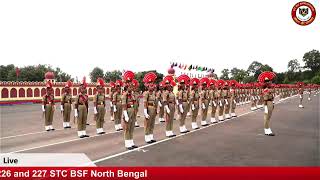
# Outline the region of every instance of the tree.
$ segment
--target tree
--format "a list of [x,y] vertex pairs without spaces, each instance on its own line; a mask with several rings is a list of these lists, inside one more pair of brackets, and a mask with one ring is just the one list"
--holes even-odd
[[292,59],[294,60],[290,60],[288,63],[288,67],[287,65],[288,68],[288,71],[294,72],[300,69],[300,65],[297,59]]
[[319,72],[320,66],[320,52],[317,50],[314,50],[310,51],[304,54],[303,59],[304,64],[305,62],[305,68],[306,68],[310,69],[313,73],[314,75],[318,70]]
[[222,76],[221,74],[220,79],[227,80],[229,80],[229,72],[230,74],[229,69],[223,69],[221,72]]
[[247,70],[247,72],[251,75],[255,75],[260,68],[261,70],[262,63],[261,63],[257,61],[253,61],[249,66]]
[[247,78],[248,74],[247,71],[246,71],[242,69],[234,68],[230,70],[231,74],[232,77],[230,78],[233,79],[239,82],[243,82],[246,76]]
[[90,78],[91,82],[96,82],[99,77],[103,77],[104,76],[104,72],[101,68],[97,67],[95,67],[90,73]]
[[110,82],[111,81],[115,82],[117,80],[122,79],[122,72],[118,70],[114,70],[116,71],[109,71],[105,72],[104,78],[106,82]]
[[[15,66],[12,64],[6,66],[2,65],[0,67],[0,81],[7,81],[9,80],[8,76],[14,72],[14,76],[15,74]],[[15,76],[14,79],[11,80],[15,80]]]

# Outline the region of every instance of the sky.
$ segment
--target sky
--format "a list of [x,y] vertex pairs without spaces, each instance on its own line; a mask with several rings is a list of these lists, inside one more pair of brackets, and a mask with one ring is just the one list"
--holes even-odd
[[318,12],[318,16],[313,23],[307,26],[299,26],[292,20],[291,13],[292,8],[299,0],[266,0],[262,1],[250,0],[233,1],[197,0],[96,0],[57,0],[53,1],[45,0],[1,0],[0,5],[0,55],[1,65],[14,64],[21,67],[26,65],[47,64],[60,68],[74,77],[79,77],[87,76],[92,69],[97,66],[106,71],[120,69],[125,69],[134,71],[155,70],[165,74],[172,61],[188,64],[193,64],[214,68],[219,75],[222,69],[226,68],[230,69],[234,67],[246,69],[252,61],[256,60],[264,64],[269,64],[277,72],[286,71],[288,60],[297,59],[301,62],[304,53],[314,49],[320,50],[320,6],[318,0],[310,0]]

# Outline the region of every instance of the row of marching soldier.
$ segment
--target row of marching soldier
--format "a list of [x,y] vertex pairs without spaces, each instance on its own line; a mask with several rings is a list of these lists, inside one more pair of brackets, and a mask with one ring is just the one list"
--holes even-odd
[[[274,97],[279,96],[281,101],[295,95],[299,95],[299,107],[303,108],[302,101],[304,92],[307,91],[309,100],[311,100],[311,94],[316,95],[319,91],[319,85],[309,85],[299,82],[295,85],[277,84],[272,84],[272,80],[276,77],[274,72],[263,72],[259,77],[257,83],[253,83],[241,84],[234,80],[216,80],[205,77],[200,79],[196,78],[191,78],[186,75],[181,75],[176,78],[169,75],[163,78],[159,84],[156,83],[157,77],[155,73],[149,72],[144,76],[143,81],[145,87],[145,91],[142,95],[143,103],[144,125],[145,139],[146,143],[152,143],[156,141],[153,133],[157,115],[160,122],[165,122],[165,135],[170,138],[176,136],[173,130],[174,121],[176,117],[179,122],[179,129],[180,133],[187,133],[191,130],[186,129],[187,117],[189,113],[191,117],[191,129],[199,129],[198,116],[200,113],[200,125],[204,126],[228,119],[237,117],[236,112],[236,107],[251,103],[251,110],[254,111],[264,107],[264,131],[265,135],[272,136],[276,135],[271,130],[270,125],[270,121],[274,105]],[[139,126],[137,121],[139,106],[140,95],[138,90],[139,84],[135,78],[135,74],[131,71],[126,71],[123,75],[122,79],[115,82],[110,82],[111,91],[109,95],[110,103],[110,115],[116,131],[123,131],[125,143],[125,147],[130,150],[137,147],[133,141],[134,129]],[[80,84],[79,93],[76,97],[72,97],[71,93],[72,81],[66,83],[64,92],[61,98],[61,103],[60,107],[63,120],[63,128],[71,128],[70,122],[72,109],[74,109],[74,120],[77,127],[78,136],[81,138],[89,137],[86,130],[89,108],[89,99],[87,93],[87,85],[85,77]],[[105,134],[104,127],[106,107],[105,83],[102,78],[98,78],[96,85],[97,91],[93,98],[93,110],[97,134]],[[52,123],[55,109],[55,104],[51,82],[47,82],[47,93],[43,97],[42,109],[45,120],[45,131],[54,131]]]

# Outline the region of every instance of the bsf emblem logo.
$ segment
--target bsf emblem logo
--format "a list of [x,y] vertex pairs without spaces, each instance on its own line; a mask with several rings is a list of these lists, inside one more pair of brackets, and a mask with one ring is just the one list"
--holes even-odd
[[301,2],[299,2],[296,4],[294,6],[291,13],[292,15],[293,21],[302,26],[305,26],[311,24],[315,19],[316,15],[316,11],[314,7],[311,3],[303,1]]

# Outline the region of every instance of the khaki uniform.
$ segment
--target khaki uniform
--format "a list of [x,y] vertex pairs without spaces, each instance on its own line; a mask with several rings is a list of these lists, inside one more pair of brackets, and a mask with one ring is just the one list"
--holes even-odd
[[224,97],[226,98],[224,98],[225,102],[225,106],[224,110],[225,118],[229,119],[231,118],[230,114],[231,98],[230,90],[228,89],[224,89],[223,91],[225,95]]
[[206,126],[207,124],[207,116],[209,104],[210,99],[209,95],[209,91],[207,90],[202,90],[200,94],[200,98],[201,104],[200,103],[201,109],[201,118],[202,116],[201,124],[202,126]]
[[113,103],[112,103],[114,91],[112,89],[110,93],[109,93],[110,107],[110,113],[111,121],[114,121],[114,112]]
[[[121,97],[123,112],[127,111],[127,114],[129,119],[126,121],[124,115],[123,123],[124,133],[124,137],[125,141],[130,141],[129,145],[134,145],[133,140],[134,125],[136,116],[134,105],[135,105],[136,101],[134,94],[126,91],[124,91]],[[130,146],[125,146],[128,147]]]
[[135,111],[133,112],[135,112],[134,117],[135,115],[134,121],[135,119],[135,127],[139,127],[139,125],[137,121],[138,112],[139,112],[140,99],[139,95],[140,97],[140,93],[137,91],[136,91],[133,93],[135,101],[134,106]]
[[83,136],[87,136],[86,133],[86,127],[88,112],[88,96],[85,94],[79,94],[76,96],[75,103],[75,112],[76,110],[78,115],[77,120],[77,125],[78,135],[79,137]]
[[256,104],[257,100],[256,96],[257,98],[257,96],[255,88],[253,88],[250,90],[251,102],[251,109],[252,111],[257,109]]
[[[188,131],[185,126],[185,122],[187,114],[189,109],[188,110],[189,106],[189,95],[187,90],[180,90],[178,93],[179,109],[180,119],[179,117],[180,125],[179,123],[180,127],[180,132],[183,133]],[[183,111],[182,114],[180,109],[182,105],[182,109]]]
[[302,108],[303,108],[302,102],[303,100],[303,94],[304,90],[303,87],[300,87],[298,91],[299,97],[299,107]]
[[113,106],[113,110],[115,111],[114,114],[115,130],[117,131],[122,130],[121,122],[122,112],[122,103],[121,96],[120,92],[115,92],[114,91],[112,100]]
[[224,120],[223,111],[224,113],[225,99],[224,101],[226,94],[226,92],[224,90],[220,89],[218,95],[218,102],[219,106],[218,113],[218,117],[219,121],[223,121]]
[[231,106],[230,104],[231,110],[230,109],[231,115],[231,117],[236,117],[236,115],[235,111],[237,102],[236,103],[237,96],[237,92],[235,91],[238,91],[234,88],[233,87],[230,91],[230,98],[231,96],[230,100]]
[[198,91],[196,90],[192,90],[190,95],[190,100],[192,115],[192,121],[191,126],[192,124],[192,129],[197,129],[199,128],[197,124],[197,118],[199,110],[199,103],[200,95]]
[[265,107],[264,112],[264,126],[265,130],[268,129],[270,129],[270,120],[274,107],[273,102],[274,98],[271,90],[267,88],[266,89],[265,88],[263,92],[264,104]]
[[54,130],[53,125],[52,127],[54,113],[55,109],[54,104],[54,97],[55,96],[46,94],[46,95],[43,96],[42,101],[44,109],[43,108],[44,112],[45,124],[45,130],[49,131],[50,130]]
[[61,98],[61,105],[63,108],[62,115],[63,113],[63,127],[65,128],[69,128],[71,127],[70,124],[71,109],[72,101],[72,95],[68,93],[64,93]]
[[158,91],[157,93],[157,97],[158,101],[161,105],[161,107],[159,104],[159,122],[165,122],[164,117],[164,112],[163,97],[163,93],[162,91]]
[[101,94],[97,93],[94,97],[93,99],[94,107],[96,107],[97,112],[94,116],[96,123],[96,127],[98,135],[99,133],[104,133],[103,127],[104,123],[105,111],[105,99],[106,101],[105,94],[103,93]]
[[144,106],[147,111],[149,118],[145,118],[144,130],[145,132],[145,140],[146,142],[150,142],[154,139],[153,136],[153,132],[155,124],[155,120],[157,112],[157,97],[155,92],[153,91],[154,92],[145,91],[143,95],[143,100]]
[[209,93],[210,98],[211,102],[211,123],[215,123],[217,122],[215,118],[216,114],[216,112],[218,104],[218,94],[217,90],[215,90],[211,89]]
[[175,109],[175,97],[174,93],[167,90],[165,90],[163,96],[163,102],[166,107],[167,105],[169,110],[170,110],[169,114],[165,108],[166,120],[166,136],[168,137],[172,137],[174,135],[173,132],[173,125]]

